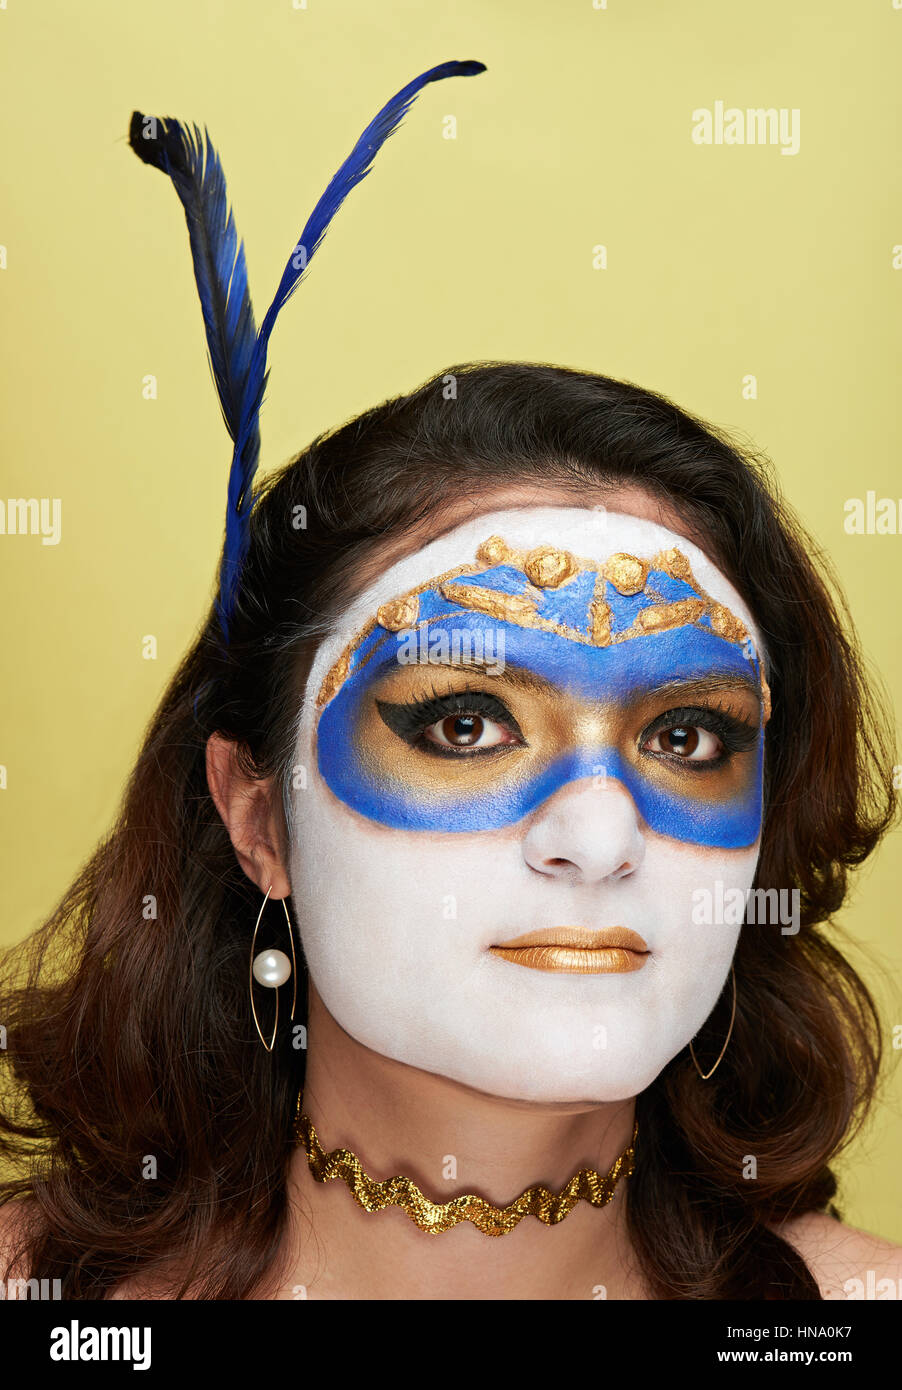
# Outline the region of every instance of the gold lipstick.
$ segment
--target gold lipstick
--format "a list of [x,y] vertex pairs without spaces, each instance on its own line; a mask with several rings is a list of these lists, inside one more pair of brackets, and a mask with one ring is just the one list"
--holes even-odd
[[631,972],[642,968],[649,952],[646,942],[635,932],[620,926],[591,931],[577,927],[564,926],[546,930],[538,930],[489,948],[492,954],[516,964],[539,970],[588,974]]

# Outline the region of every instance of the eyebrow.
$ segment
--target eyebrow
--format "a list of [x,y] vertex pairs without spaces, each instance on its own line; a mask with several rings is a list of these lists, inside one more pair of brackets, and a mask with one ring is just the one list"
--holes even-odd
[[[702,697],[739,689],[746,691],[763,707],[763,697],[760,685],[752,676],[733,671],[720,673],[714,672],[710,676],[672,680],[642,690],[643,697],[676,698],[684,700],[693,696]],[[556,694],[560,687],[525,666],[505,665],[501,671],[489,669],[497,664],[474,660],[455,662],[428,662],[430,666],[451,671],[475,672],[490,679],[505,678],[514,686],[540,694]]]
[[505,678],[513,685],[540,694],[557,693],[558,686],[527,667],[506,664],[499,672],[496,662],[485,662],[478,659],[448,662],[444,661],[430,661],[425,664],[432,668],[456,672],[474,672],[490,679]]
[[732,671],[721,675],[715,673],[710,676],[670,681],[648,689],[645,693],[652,696],[666,698],[671,694],[685,696],[687,692],[700,696],[710,695],[730,690],[742,689],[755,697],[759,704],[763,706],[763,696],[760,683],[751,676]]

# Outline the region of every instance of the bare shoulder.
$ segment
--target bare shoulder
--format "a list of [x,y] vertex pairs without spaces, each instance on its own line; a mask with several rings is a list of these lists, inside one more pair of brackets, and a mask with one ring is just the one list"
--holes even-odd
[[38,1204],[33,1197],[15,1197],[10,1201],[6,1201],[0,1209],[0,1273],[6,1273],[7,1265],[23,1241],[27,1240],[32,1231],[38,1211]]
[[9,1278],[27,1278],[27,1272],[22,1266],[21,1260],[13,1267],[11,1263],[34,1232],[39,1208],[33,1197],[19,1197],[5,1202],[0,1208],[0,1280],[5,1281]]
[[[20,1258],[13,1267],[11,1263],[35,1232],[40,1209],[34,1198],[16,1198],[0,1205],[0,1283],[5,1285],[10,1280],[27,1280],[33,1273],[24,1267],[25,1262]],[[145,1299],[164,1299],[172,1297],[172,1281],[166,1281],[159,1275],[138,1275],[122,1281],[107,1297],[118,1300]]]
[[824,1299],[840,1300],[902,1298],[902,1246],[846,1224],[826,1213],[810,1212],[774,1227],[777,1233],[794,1246],[808,1265],[817,1281]]

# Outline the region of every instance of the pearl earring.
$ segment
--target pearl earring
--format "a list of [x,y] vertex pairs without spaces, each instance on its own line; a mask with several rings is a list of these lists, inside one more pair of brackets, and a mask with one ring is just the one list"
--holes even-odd
[[[249,980],[249,987],[252,1013],[259,1037],[268,1052],[273,1050],[278,1026],[279,1008],[278,989],[289,980],[294,972],[294,989],[290,1017],[294,1020],[297,992],[297,967],[292,924],[285,899],[281,899],[287,922],[291,952],[291,961],[282,950],[268,949],[254,957],[254,947],[263,912],[272,889],[270,884],[259,911],[251,943],[251,966]],[[276,990],[275,1018],[271,1040],[268,1044],[261,1030],[254,1002],[253,989],[254,978],[262,986]]]

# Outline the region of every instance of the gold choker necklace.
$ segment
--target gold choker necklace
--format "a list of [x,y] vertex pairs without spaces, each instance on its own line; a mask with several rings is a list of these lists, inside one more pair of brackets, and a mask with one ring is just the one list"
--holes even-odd
[[632,1175],[638,1124],[634,1124],[631,1142],[604,1176],[593,1169],[580,1169],[557,1195],[541,1184],[529,1188],[508,1206],[498,1207],[474,1194],[461,1195],[444,1203],[435,1203],[428,1199],[411,1179],[400,1175],[378,1182],[365,1173],[357,1156],[348,1149],[340,1148],[326,1153],[308,1116],[300,1113],[295,1122],[295,1135],[306,1151],[310,1170],[316,1182],[324,1183],[336,1178],[343,1179],[357,1202],[366,1211],[378,1211],[393,1205],[400,1206],[420,1229],[429,1234],[440,1234],[468,1219],[487,1235],[500,1236],[512,1230],[525,1215],[532,1214],[548,1226],[562,1221],[581,1198],[599,1208],[611,1201],[620,1177]]

